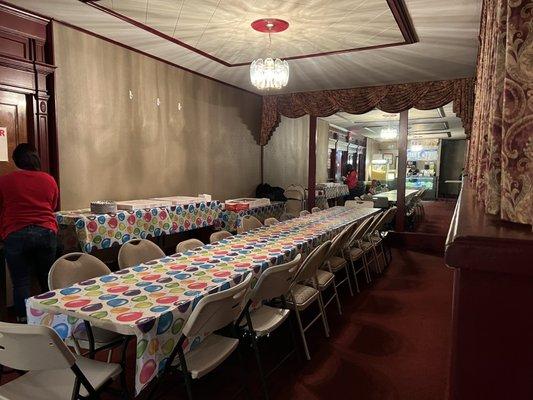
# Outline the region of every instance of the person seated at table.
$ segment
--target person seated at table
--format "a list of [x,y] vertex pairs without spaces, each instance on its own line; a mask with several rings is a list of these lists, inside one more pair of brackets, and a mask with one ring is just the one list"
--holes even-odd
[[346,167],[346,172],[347,170],[346,176],[343,177],[343,180],[348,187],[349,191],[349,195],[347,196],[346,200],[353,200],[357,194],[357,188],[358,180],[357,173],[354,168],[351,164],[347,164]]
[[12,157],[17,170],[0,177],[0,235],[4,242],[5,257],[13,285],[15,311],[18,322],[26,322],[25,300],[31,295],[31,276],[35,275],[42,291],[48,291],[47,279],[49,270],[55,260],[57,244],[57,232],[58,228],[54,213],[58,204],[59,192],[58,187],[53,177],[46,173],[40,171],[41,163],[36,150],[31,144],[21,143],[14,149]]
[[379,180],[373,179],[371,182],[371,184],[368,190],[368,194],[373,195],[374,195],[380,192],[381,190],[381,184]]

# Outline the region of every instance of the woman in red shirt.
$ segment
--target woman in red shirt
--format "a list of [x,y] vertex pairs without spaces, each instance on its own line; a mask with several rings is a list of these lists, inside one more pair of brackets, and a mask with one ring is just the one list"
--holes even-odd
[[354,168],[351,164],[347,164],[346,168],[347,172],[347,174],[344,178],[344,180],[349,189],[350,194],[348,195],[349,199],[353,199],[356,197],[357,193],[357,186],[358,180],[357,173]]
[[0,177],[0,234],[4,242],[5,256],[12,280],[16,315],[19,322],[26,321],[25,300],[30,296],[31,282],[31,274],[35,274],[43,292],[48,290],[47,280],[49,270],[55,259],[57,244],[57,223],[53,212],[57,206],[59,193],[55,180],[48,174],[40,171],[40,159],[34,147],[28,143],[18,144],[13,153],[13,159],[18,170]]

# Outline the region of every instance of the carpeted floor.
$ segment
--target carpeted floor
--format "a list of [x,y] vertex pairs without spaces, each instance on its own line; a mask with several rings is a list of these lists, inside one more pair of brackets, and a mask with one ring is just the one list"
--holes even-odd
[[[352,399],[369,400],[441,400],[446,399],[451,323],[452,272],[445,267],[442,258],[420,253],[394,250],[393,262],[383,276],[378,278],[360,294],[352,298],[346,289],[341,289],[344,315],[339,316],[333,303],[327,311],[331,330],[331,338],[325,339],[321,324],[315,324],[309,331],[309,342],[312,360],[298,362],[295,356],[283,364],[269,379],[271,399],[276,400]],[[234,395],[241,382],[237,360],[235,356],[218,369],[194,384],[194,393],[197,399],[217,399],[246,398]],[[281,347],[287,348],[289,341],[288,331],[282,330],[261,345],[265,365],[273,366],[282,354]],[[186,399],[184,388],[178,384],[179,377],[174,377],[164,382],[159,391],[162,399]],[[249,352],[246,356],[246,367],[254,398],[260,398],[260,389],[253,355]]]
[[441,199],[436,201],[423,201],[423,204],[425,212],[425,219],[418,224],[414,232],[436,234],[445,236],[447,235],[454,209],[456,204],[456,200],[448,199]]

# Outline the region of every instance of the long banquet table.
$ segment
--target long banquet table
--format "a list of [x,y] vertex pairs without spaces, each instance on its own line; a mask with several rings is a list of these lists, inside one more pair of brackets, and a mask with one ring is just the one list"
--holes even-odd
[[[257,278],[267,267],[288,261],[298,253],[306,254],[313,248],[334,236],[350,223],[361,220],[380,211],[374,208],[349,209],[342,207],[335,207],[320,212],[282,222],[272,226],[259,228],[195,250],[169,256],[61,289],[44,293],[26,300],[28,323],[52,326],[62,338],[69,338],[75,330],[84,329],[84,321],[89,321],[91,325],[127,335],[134,335],[137,339],[137,352],[135,382],[136,395],[155,377],[177,341],[184,323],[199,300],[207,294],[225,290],[240,282],[249,271]],[[202,338],[197,338],[185,344],[187,351],[196,346]]]
[[[384,197],[388,198],[389,203],[396,203],[397,201],[397,190],[390,190],[390,191],[378,193],[373,196],[374,197]],[[405,198],[406,202],[410,200],[418,190],[414,189],[406,189],[405,194]]]
[[187,231],[213,225],[218,219],[222,207],[219,201],[213,201],[190,204],[139,209],[129,211],[120,210],[115,213],[101,214],[94,214],[88,209],[69,211],[62,211],[55,214],[59,227],[60,239],[65,249],[77,249],[89,253],[94,249],[105,249],[117,245],[121,245],[132,239],[137,238],[157,237],[163,235]]

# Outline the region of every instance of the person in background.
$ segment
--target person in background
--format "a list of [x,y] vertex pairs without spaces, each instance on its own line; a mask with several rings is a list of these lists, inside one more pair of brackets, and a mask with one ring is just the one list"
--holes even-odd
[[349,189],[349,194],[348,199],[354,199],[357,194],[357,188],[358,180],[357,173],[354,168],[351,164],[347,164],[346,169],[347,172],[345,177],[343,177],[343,181],[345,182]]
[[54,178],[46,173],[40,171],[41,167],[40,159],[34,147],[26,142],[17,146],[12,154],[17,170],[0,177],[0,234],[4,242],[5,257],[13,285],[14,300],[17,322],[26,322],[25,300],[30,296],[32,275],[35,275],[43,293],[48,290],[47,280],[49,270],[55,259],[57,244],[57,232],[58,228],[54,213],[58,204],[59,190]]

